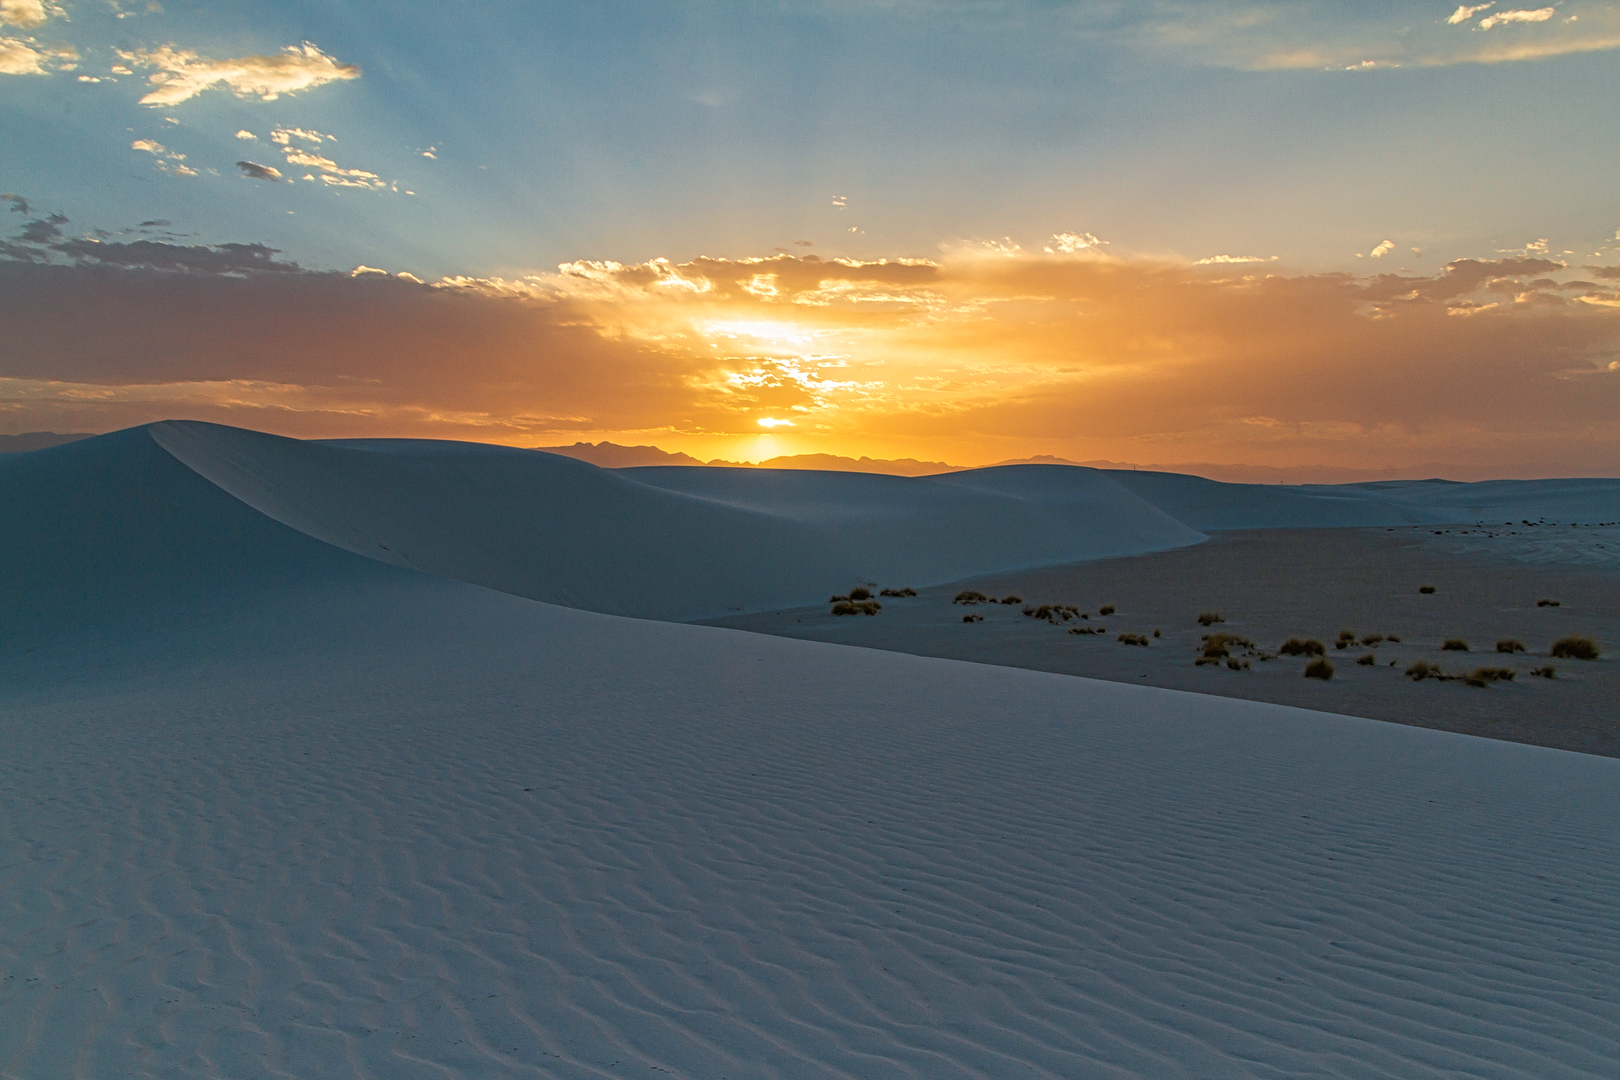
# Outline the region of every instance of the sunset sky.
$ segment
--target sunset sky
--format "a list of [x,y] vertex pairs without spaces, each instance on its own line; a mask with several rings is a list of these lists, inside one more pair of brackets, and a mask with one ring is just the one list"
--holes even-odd
[[607,439],[736,460],[815,452],[981,463],[1037,454],[1146,463],[1206,462],[1399,470],[1433,463],[1477,475],[1620,475],[1620,107],[1620,4],[1138,3],[935,0],[386,5],[0,0],[0,431],[102,431],[176,416],[309,437],[415,436],[536,445]]

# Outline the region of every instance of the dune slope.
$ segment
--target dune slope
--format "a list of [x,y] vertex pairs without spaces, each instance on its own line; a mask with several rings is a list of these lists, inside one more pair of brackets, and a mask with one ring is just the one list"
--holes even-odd
[[[38,462],[63,489],[30,516],[33,559],[96,535],[132,538],[122,562],[99,580],[160,582],[184,568],[188,592],[157,595],[211,615],[108,634],[91,619],[0,662],[0,1076],[638,1077],[1613,1077],[1620,1053],[1620,762],[1245,702],[570,610],[370,561],[319,544],[188,481],[133,434]],[[107,503],[74,462],[168,499],[155,518],[145,497]],[[47,573],[10,598],[45,609],[61,602]],[[324,578],[316,590],[285,587],[303,568]]]
[[917,585],[953,580],[972,573],[1197,543],[1203,537],[1090,471],[1051,470],[1040,483],[1013,469],[997,484],[853,474],[696,469],[610,471],[557,455],[474,444],[393,440],[315,444],[205,423],[168,422],[151,426],[152,437],[185,464],[249,505],[305,533],[360,554],[553,603],[616,614],[672,619],[817,601],[861,581]]

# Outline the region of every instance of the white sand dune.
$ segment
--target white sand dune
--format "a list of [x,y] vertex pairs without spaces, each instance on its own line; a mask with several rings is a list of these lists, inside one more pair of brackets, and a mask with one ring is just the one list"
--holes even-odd
[[[34,616],[0,647],[0,1077],[398,1077],[1614,1077],[1620,1056],[1620,762],[1249,702],[570,610],[361,557],[270,519],[196,475],[138,430],[0,461],[0,511],[28,526],[0,534],[5,610]],[[303,512],[280,458],[257,459],[233,442],[228,466]]]
[[316,444],[209,424],[170,422],[151,426],[151,437],[195,471],[274,519],[347,550],[535,599],[609,613],[673,619],[818,601],[863,580],[919,585],[955,580],[973,573],[1153,550],[1198,542],[1204,538],[1090,469],[1008,469],[938,478],[903,478],[869,474],[695,469],[697,480],[679,488],[661,469],[614,472],[557,455],[474,444],[396,440]]

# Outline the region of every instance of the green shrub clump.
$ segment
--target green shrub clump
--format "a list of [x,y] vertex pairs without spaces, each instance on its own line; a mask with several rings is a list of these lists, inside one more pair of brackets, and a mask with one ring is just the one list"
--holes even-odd
[[1556,658],[1587,660],[1595,660],[1599,658],[1600,652],[1594,640],[1590,638],[1567,636],[1556,641],[1551,647],[1549,654]]
[[1325,656],[1325,648],[1322,643],[1313,639],[1302,640],[1297,638],[1290,638],[1279,647],[1279,654],[1284,655]]

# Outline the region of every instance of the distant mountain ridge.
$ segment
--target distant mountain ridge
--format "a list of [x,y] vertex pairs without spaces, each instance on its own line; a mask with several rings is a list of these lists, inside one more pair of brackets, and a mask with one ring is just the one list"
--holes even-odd
[[[623,446],[606,441],[595,444],[581,441],[570,446],[533,447],[538,450],[576,458],[608,469],[654,466],[701,466],[743,468],[816,470],[919,476],[964,471],[971,468],[1034,464],[1079,466],[1107,471],[1161,472],[1196,476],[1227,483],[1259,484],[1322,485],[1361,483],[1384,480],[1411,480],[1443,477],[1456,480],[1500,479],[1500,472],[1469,465],[1430,463],[1403,468],[1373,469],[1330,466],[1302,466],[1284,467],[1200,462],[1141,464],[1108,460],[1077,461],[1048,454],[998,461],[989,466],[964,466],[913,459],[852,458],[828,454],[785,455],[755,463],[715,459],[705,462],[687,454],[666,452],[654,446]],[[1555,468],[1531,466],[1526,471],[1543,475],[1558,475]]]

